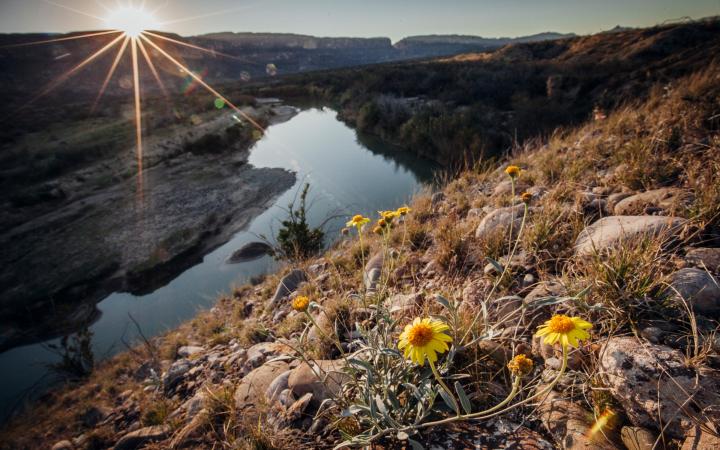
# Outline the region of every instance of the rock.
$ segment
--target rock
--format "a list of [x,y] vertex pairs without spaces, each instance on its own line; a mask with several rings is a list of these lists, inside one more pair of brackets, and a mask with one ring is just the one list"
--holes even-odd
[[[608,440],[604,433],[591,434],[590,431],[593,424],[593,415],[579,404],[563,399],[556,391],[550,391],[537,408],[538,413],[544,427],[562,444],[562,448],[568,450],[592,449],[603,450],[613,450],[618,448],[615,444]],[[540,384],[541,389],[545,386]]]
[[251,242],[244,245],[239,249],[233,252],[227,259],[226,263],[232,264],[244,262],[256,259],[268,254],[272,254],[272,247],[264,242]]
[[312,401],[313,395],[312,393],[307,393],[301,397],[296,401],[286,408],[277,412],[273,422],[276,427],[281,429],[294,426],[296,422],[300,421],[303,417],[306,410]]
[[271,302],[273,304],[297,290],[301,283],[307,281],[307,276],[303,270],[299,269],[293,269],[281,279],[272,298]]
[[[539,433],[525,426],[500,418],[494,418],[489,420],[477,421],[466,421],[444,426],[439,426],[433,429],[433,432],[424,435],[422,443],[424,447],[431,450],[450,449],[469,449],[550,450],[556,448]],[[400,446],[396,448],[410,449],[409,445]],[[417,440],[417,436],[412,437]]]
[[624,426],[621,431],[621,439],[623,443],[628,450],[652,450],[656,441],[656,436],[648,430],[644,428],[638,427]]
[[246,374],[250,372],[251,370],[260,366],[268,359],[277,356],[287,354],[293,349],[279,342],[261,342],[250,347],[246,352],[246,359],[243,365],[241,372]]
[[615,205],[622,200],[633,195],[631,192],[622,192],[618,193],[611,194],[607,197],[606,208],[609,211],[614,211]]
[[195,395],[185,402],[184,407],[186,416],[186,420],[189,421],[196,417],[198,413],[204,409],[206,405],[207,401],[207,394],[205,390],[199,390]]
[[[512,182],[509,180],[504,180],[496,185],[491,196],[496,197],[500,197],[512,194]],[[515,184],[515,192],[516,196],[522,193],[527,189],[527,185],[523,183],[516,181]]]
[[335,325],[330,320],[326,312],[324,310],[317,313],[318,314],[313,314],[316,326],[312,326],[308,332],[307,336],[308,340],[316,342],[324,340],[323,334],[324,332],[324,336],[333,336],[336,334],[335,329]]
[[97,424],[101,422],[110,415],[111,411],[110,409],[102,407],[91,406],[78,418],[86,428],[94,428]]
[[579,256],[592,254],[596,251],[602,251],[627,242],[635,240],[642,236],[660,235],[662,232],[677,236],[687,221],[681,218],[673,218],[658,216],[611,216],[600,219],[584,229],[578,237],[575,243],[575,254]]
[[475,237],[479,239],[487,239],[492,237],[499,233],[506,235],[510,230],[511,223],[512,223],[513,235],[517,234],[522,221],[523,212],[525,207],[522,203],[511,207],[507,207],[496,209],[485,216],[478,225],[475,232]]
[[201,353],[205,350],[203,347],[197,346],[181,346],[177,351],[177,355],[182,358],[187,358],[193,355]]
[[364,280],[367,290],[370,291],[374,290],[376,285],[380,278],[382,272],[382,268],[384,263],[384,257],[382,252],[378,252],[372,257],[368,260],[365,266],[364,271]]
[[[715,450],[720,449],[720,438],[704,430],[696,424],[688,433],[681,450]],[[712,429],[714,427],[708,426]]]
[[412,293],[408,294],[396,294],[386,300],[386,306],[391,314],[397,319],[407,316],[413,313],[420,304],[422,300],[421,294],[417,293]]
[[694,248],[687,251],[685,257],[687,262],[700,268],[706,268],[712,272],[720,272],[720,248]]
[[567,295],[567,291],[564,285],[556,281],[546,281],[538,284],[525,296],[524,301],[527,305],[531,305],[535,301],[541,298],[552,296],[555,297],[562,297]]
[[289,370],[289,366],[287,362],[283,361],[271,361],[253,370],[242,379],[235,392],[234,397],[238,409],[243,409],[258,403],[265,401],[265,394],[272,383],[279,375]]
[[115,443],[114,450],[132,450],[140,448],[146,444],[152,442],[163,440],[170,436],[170,427],[165,425],[157,425],[139,429],[126,434]]
[[70,441],[66,440],[63,440],[56,443],[52,446],[51,450],[74,450],[75,447],[73,445]]
[[162,380],[164,392],[167,394],[182,380],[186,373],[190,370],[191,366],[190,362],[186,359],[181,359],[176,361],[169,367]]
[[644,192],[629,196],[617,202],[613,209],[614,215],[627,215],[644,214],[647,207],[656,208],[663,210],[671,210],[679,205],[688,198],[687,192],[681,189],[675,188],[663,188]]
[[699,410],[703,410],[707,414],[716,416],[713,420],[720,418],[720,412],[707,406],[720,404],[717,382],[685,365],[685,355],[681,352],[662,345],[649,344],[632,337],[611,337],[605,344],[600,352],[599,368],[612,395],[623,407],[633,425],[657,430],[662,425],[668,436],[675,438],[683,437],[685,431],[690,428],[696,418],[687,415],[699,416]]
[[708,315],[716,314],[720,312],[720,287],[717,282],[707,271],[694,268],[684,268],[673,273],[671,277],[669,294],[679,301],[684,300],[697,313]]
[[308,393],[313,393],[313,403],[316,407],[326,399],[331,398],[338,394],[343,384],[349,379],[349,375],[345,374],[342,369],[345,365],[345,360],[315,360],[312,368],[306,363],[301,364],[293,370],[288,379],[288,386],[296,397],[300,397]]
[[288,380],[291,373],[291,369],[282,373],[275,378],[269,386],[265,394],[268,401],[272,402],[276,400],[280,393],[288,388]]

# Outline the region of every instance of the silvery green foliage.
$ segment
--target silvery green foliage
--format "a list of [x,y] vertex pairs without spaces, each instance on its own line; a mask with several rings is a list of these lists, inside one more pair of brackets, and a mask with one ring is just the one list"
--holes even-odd
[[[346,405],[342,412],[342,417],[353,417],[358,423],[362,432],[355,436],[343,436],[347,439],[337,447],[366,445],[381,436],[393,434],[399,439],[406,440],[414,448],[423,448],[420,444],[412,439],[413,427],[434,419],[443,411],[451,411],[454,415],[453,403],[435,379],[427,363],[421,367],[404,358],[402,353],[397,349],[397,335],[401,330],[400,325],[382,305],[376,310],[374,327],[367,329],[356,323],[360,336],[354,343],[357,349],[345,370],[353,378],[344,388],[342,395]],[[457,314],[455,304],[438,295],[437,299],[448,313],[434,317],[448,323],[452,330],[456,330]],[[437,363],[438,370],[443,373],[451,366],[457,348],[453,344],[449,351]],[[469,410],[470,403],[457,377],[445,377],[454,384],[463,408]]]

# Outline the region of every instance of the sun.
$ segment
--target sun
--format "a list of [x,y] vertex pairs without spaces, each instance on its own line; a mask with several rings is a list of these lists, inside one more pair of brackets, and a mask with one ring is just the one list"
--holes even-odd
[[143,31],[158,28],[159,22],[154,18],[152,14],[141,8],[130,6],[124,6],[110,12],[104,20],[109,28],[119,30],[123,32],[128,36],[132,38],[138,38]]

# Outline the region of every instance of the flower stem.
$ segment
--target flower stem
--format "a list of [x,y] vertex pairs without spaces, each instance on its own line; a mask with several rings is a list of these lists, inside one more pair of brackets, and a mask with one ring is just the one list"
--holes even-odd
[[452,402],[458,418],[461,416],[461,412],[460,407],[453,394],[448,387],[444,382],[436,368],[435,364],[429,359],[428,360],[429,365],[436,379],[441,386],[446,392],[450,398]]

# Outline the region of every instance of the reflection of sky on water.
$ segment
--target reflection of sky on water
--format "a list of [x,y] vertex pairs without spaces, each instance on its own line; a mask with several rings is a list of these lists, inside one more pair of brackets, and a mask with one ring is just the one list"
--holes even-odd
[[[92,326],[94,351],[98,359],[125,349],[122,340],[133,343],[138,336],[129,316],[135,319],[146,336],[156,335],[194,316],[198,311],[212,306],[219,293],[230,291],[232,284],[242,284],[252,277],[276,269],[277,263],[268,257],[236,265],[225,264],[226,257],[244,244],[256,240],[259,234],[270,235],[277,230],[285,207],[292,202],[304,182],[311,183],[308,217],[311,225],[317,225],[331,215],[343,214],[327,223],[328,238],[333,239],[349,215],[360,213],[374,217],[378,210],[395,208],[406,202],[432,175],[432,166],[406,153],[400,153],[369,138],[359,139],[354,131],[336,119],[336,113],[328,109],[308,109],[287,122],[272,126],[252,150],[249,162],[257,167],[280,167],[297,172],[296,185],[280,196],[274,204],[254,220],[247,231],[238,232],[230,241],[204,257],[201,263],[187,270],[166,285],[147,295],[137,297],[127,293],[113,293],[97,305],[103,315]],[[0,355],[0,383],[3,387],[0,399],[0,412],[5,412],[17,395],[30,388],[46,373],[45,364],[55,360],[55,356],[39,344],[12,349]],[[360,143],[372,143],[369,149]]]

